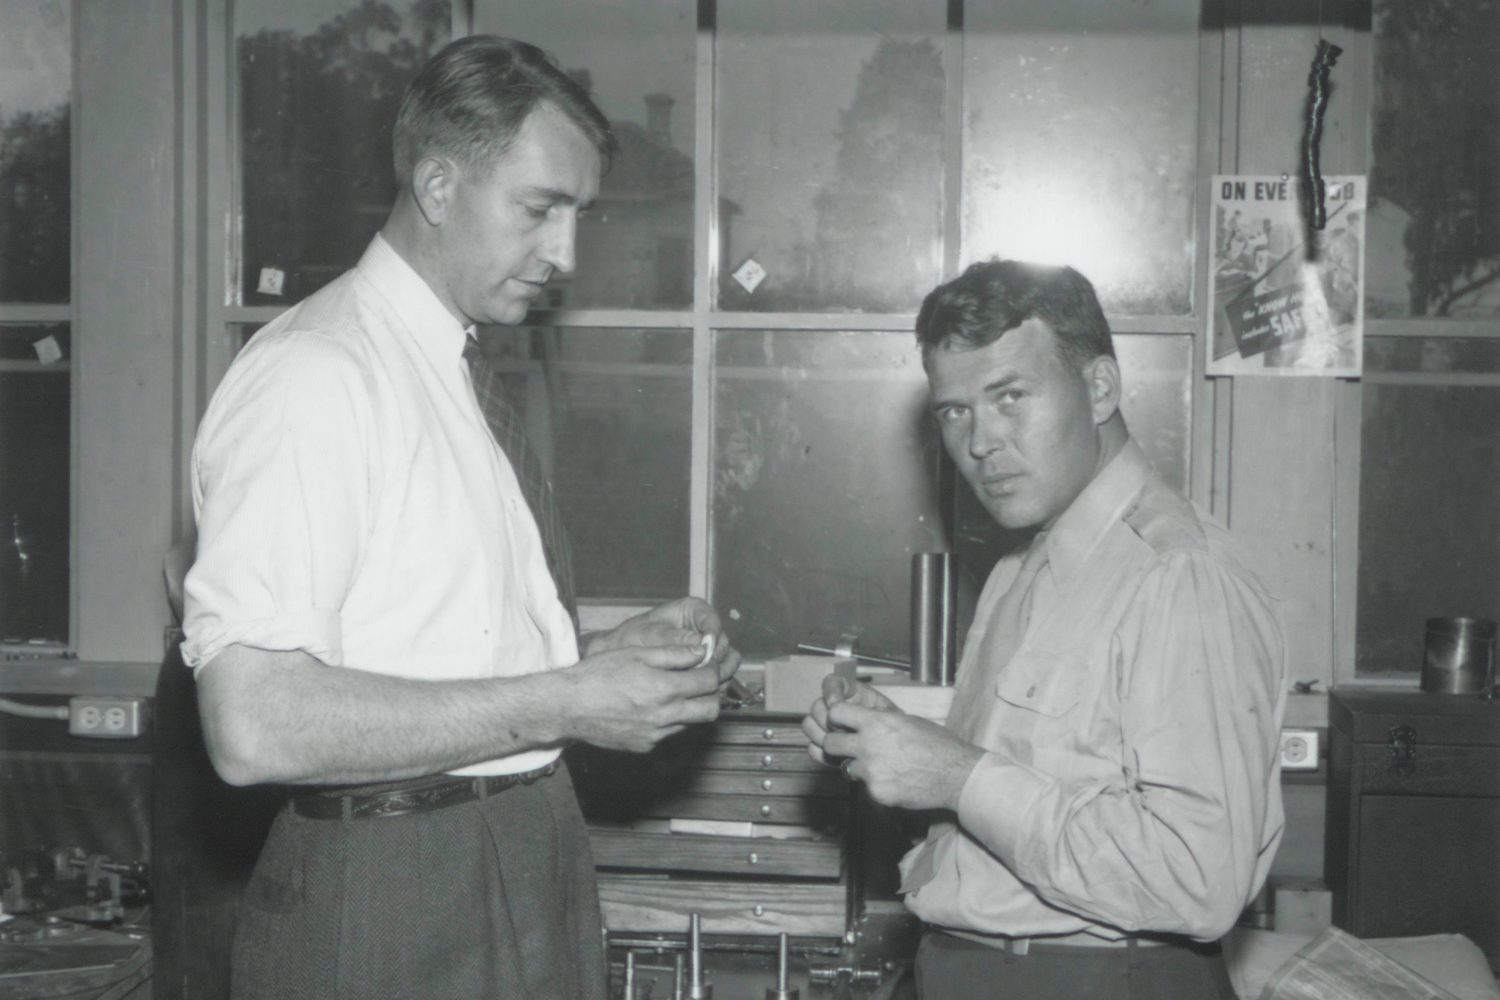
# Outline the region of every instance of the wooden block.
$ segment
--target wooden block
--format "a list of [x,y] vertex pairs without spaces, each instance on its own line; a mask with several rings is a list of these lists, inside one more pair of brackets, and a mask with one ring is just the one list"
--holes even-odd
[[854,678],[857,665],[854,659],[809,655],[791,655],[766,661],[764,665],[764,706],[767,712],[786,712],[804,716],[820,696],[823,678],[831,673]]

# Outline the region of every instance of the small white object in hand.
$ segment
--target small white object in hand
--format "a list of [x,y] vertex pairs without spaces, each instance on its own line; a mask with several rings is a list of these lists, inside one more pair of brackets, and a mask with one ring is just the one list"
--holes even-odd
[[707,665],[711,660],[713,656],[715,648],[715,636],[711,634],[704,636],[701,645],[704,650],[704,652],[696,667],[702,667]]

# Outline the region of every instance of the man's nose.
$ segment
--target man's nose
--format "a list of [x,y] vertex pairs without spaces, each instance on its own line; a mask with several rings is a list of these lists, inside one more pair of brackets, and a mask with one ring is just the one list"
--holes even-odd
[[539,257],[557,272],[565,275],[570,274],[575,270],[576,237],[577,217],[572,213],[559,213],[558,217],[550,224],[540,249]]
[[980,415],[976,415],[971,426],[968,445],[969,452],[972,458],[980,460],[995,452],[1004,449],[1004,434],[1000,421]]

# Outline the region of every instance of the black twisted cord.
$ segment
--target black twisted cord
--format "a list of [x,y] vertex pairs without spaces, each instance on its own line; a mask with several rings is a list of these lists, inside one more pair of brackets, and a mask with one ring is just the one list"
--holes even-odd
[[1311,90],[1307,114],[1304,145],[1304,186],[1308,207],[1308,216],[1311,228],[1320,232],[1325,226],[1327,220],[1324,189],[1319,158],[1324,115],[1327,103],[1329,71],[1343,50],[1325,39],[1320,39],[1309,79]]

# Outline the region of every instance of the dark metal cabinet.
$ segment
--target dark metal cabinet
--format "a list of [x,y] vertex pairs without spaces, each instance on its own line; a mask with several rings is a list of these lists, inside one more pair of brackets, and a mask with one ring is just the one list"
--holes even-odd
[[1333,893],[1333,923],[1362,938],[1460,932],[1483,948],[1492,964],[1500,964],[1500,701],[1469,695],[1441,695],[1413,691],[1342,689],[1331,694],[1325,877]]

